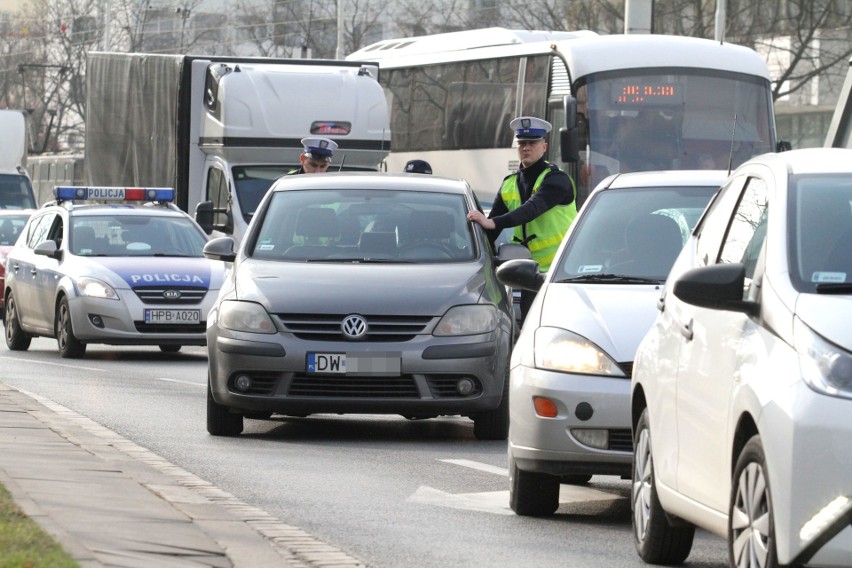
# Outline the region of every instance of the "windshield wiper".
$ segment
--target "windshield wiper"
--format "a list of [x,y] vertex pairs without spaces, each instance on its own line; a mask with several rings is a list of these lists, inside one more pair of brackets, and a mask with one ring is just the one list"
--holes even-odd
[[413,262],[409,260],[393,259],[370,258],[358,257],[352,257],[350,258],[328,258],[316,259],[312,258],[304,259],[305,262],[314,263],[354,263],[358,264],[362,263],[367,264],[376,263],[374,264],[393,263],[405,263],[409,264]]
[[819,294],[847,294],[852,293],[852,283],[822,283],[816,285],[816,292]]
[[607,273],[605,274],[590,274],[580,275],[555,281],[557,283],[612,283],[643,284],[658,284],[664,281],[664,279],[636,277]]

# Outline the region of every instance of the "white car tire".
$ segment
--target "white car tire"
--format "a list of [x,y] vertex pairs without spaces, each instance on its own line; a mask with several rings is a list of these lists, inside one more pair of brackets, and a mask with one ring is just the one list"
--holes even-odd
[[560,481],[558,477],[542,473],[525,471],[518,468],[516,463],[510,454],[509,459],[510,508],[519,516],[546,516],[551,515],[558,509],[559,499]]
[[12,351],[26,351],[29,347],[31,343],[32,337],[25,333],[20,326],[16,302],[11,292],[6,300],[6,305],[4,319],[6,342],[8,348]]
[[730,566],[773,568],[778,566],[775,542],[772,500],[763,447],[759,436],[755,435],[749,439],[738,457],[732,480],[732,487],[728,518],[728,543]]
[[74,334],[72,324],[70,308],[67,298],[63,296],[61,299],[55,315],[55,334],[60,357],[74,359],[84,357],[86,350],[86,344],[78,339]]
[[668,565],[681,563],[689,556],[694,538],[695,527],[685,523],[681,526],[672,526],[661,505],[657,494],[651,449],[651,435],[647,408],[642,412],[636,427],[634,437],[634,453],[631,498],[634,543],[639,556],[647,563]]

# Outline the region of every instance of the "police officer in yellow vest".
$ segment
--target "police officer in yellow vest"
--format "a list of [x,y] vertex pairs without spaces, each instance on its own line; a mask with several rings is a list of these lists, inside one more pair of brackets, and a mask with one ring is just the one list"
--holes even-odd
[[[547,121],[534,117],[520,116],[509,122],[517,140],[520,169],[505,178],[487,218],[480,211],[473,211],[467,216],[470,220],[478,223],[485,229],[493,242],[503,229],[514,227],[514,242],[520,242],[529,248],[532,258],[538,262],[542,272],[548,271],[557,249],[577,212],[575,202],[575,185],[569,175],[544,159],[547,148],[546,137],[552,127]],[[535,296],[534,292],[523,290],[521,294],[521,314],[523,320]]]
[[328,138],[322,137],[308,137],[302,139],[303,151],[300,157],[300,168],[289,171],[288,175],[308,173],[323,173],[328,170],[334,151],[338,147],[337,143]]

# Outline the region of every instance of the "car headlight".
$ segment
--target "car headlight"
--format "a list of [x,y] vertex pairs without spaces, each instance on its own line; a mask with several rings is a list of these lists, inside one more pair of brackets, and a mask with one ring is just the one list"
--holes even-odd
[[809,386],[817,392],[827,395],[848,398],[852,398],[852,355],[827,341],[818,335],[797,317],[794,322],[794,337],[795,347],[799,355],[799,360],[802,377]]
[[602,350],[590,341],[579,335],[563,329],[551,327],[541,327],[536,329],[534,341],[535,364],[536,368],[562,372],[597,375],[617,376],[624,377],[624,373],[614,361]]
[[466,305],[452,307],[441,319],[433,332],[434,336],[455,336],[488,333],[497,328],[497,314],[496,307],[492,305]]
[[76,282],[76,286],[78,291],[81,296],[99,298],[119,300],[119,297],[113,287],[102,281],[91,277],[81,277]]
[[273,334],[277,332],[276,326],[267,312],[261,305],[253,302],[235,301],[223,301],[219,307],[218,322],[219,326],[235,331],[266,334]]

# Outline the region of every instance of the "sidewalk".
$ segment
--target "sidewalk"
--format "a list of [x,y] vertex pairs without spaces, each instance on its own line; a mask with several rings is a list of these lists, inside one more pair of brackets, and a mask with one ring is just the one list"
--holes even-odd
[[249,505],[81,415],[45,399],[18,391],[0,382],[0,481],[27,515],[34,519],[84,567],[233,567],[240,568],[336,566],[365,566],[362,562],[292,526],[285,525],[267,513]]

